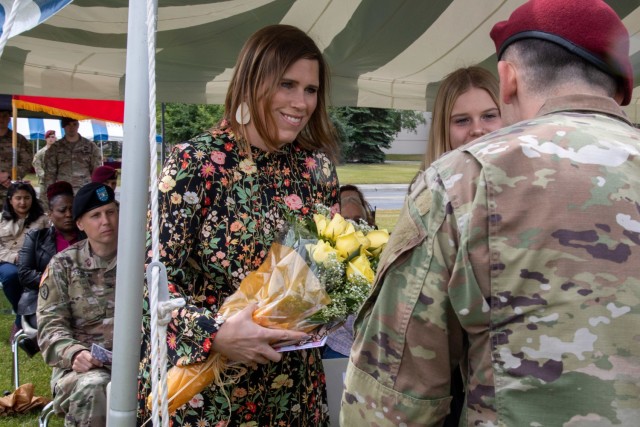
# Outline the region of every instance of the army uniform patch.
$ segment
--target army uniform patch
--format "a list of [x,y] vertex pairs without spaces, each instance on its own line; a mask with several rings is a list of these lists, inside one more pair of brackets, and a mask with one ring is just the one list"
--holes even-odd
[[109,195],[105,187],[100,187],[95,190],[98,198],[101,202],[105,202],[109,199]]
[[47,300],[49,295],[49,289],[47,284],[42,284],[40,287],[40,295],[43,300]]

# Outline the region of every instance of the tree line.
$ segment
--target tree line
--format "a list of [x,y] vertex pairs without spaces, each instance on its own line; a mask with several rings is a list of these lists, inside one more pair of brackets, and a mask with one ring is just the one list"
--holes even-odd
[[[415,132],[418,125],[425,122],[422,113],[413,111],[363,107],[331,107],[329,113],[330,117],[337,129],[341,148],[341,162],[382,163],[385,159],[385,154],[381,149],[390,147],[393,140],[401,129],[410,130]],[[166,145],[173,145],[189,139],[201,132],[209,129],[219,123],[223,115],[223,105],[207,105],[176,103],[164,104],[164,136]],[[161,124],[162,109],[158,108],[158,123]]]

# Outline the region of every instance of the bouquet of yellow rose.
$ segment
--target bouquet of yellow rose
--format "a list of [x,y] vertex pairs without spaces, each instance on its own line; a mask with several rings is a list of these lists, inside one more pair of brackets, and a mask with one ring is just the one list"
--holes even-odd
[[[351,314],[356,313],[368,294],[373,281],[379,256],[389,237],[387,230],[375,230],[362,221],[357,223],[330,212],[326,206],[318,205],[313,220],[293,220],[279,242],[273,244],[261,266],[242,281],[237,291],[225,300],[218,313],[225,317],[232,316],[251,303],[257,303],[258,307],[253,316],[255,322],[265,327],[298,330],[310,333],[327,325],[337,326]],[[234,366],[235,372],[225,372],[230,366],[225,357],[218,353],[211,353],[207,361],[195,365],[170,368],[167,378],[170,414],[212,383],[222,387],[234,381],[245,372],[242,367]],[[151,406],[151,396],[147,403]]]

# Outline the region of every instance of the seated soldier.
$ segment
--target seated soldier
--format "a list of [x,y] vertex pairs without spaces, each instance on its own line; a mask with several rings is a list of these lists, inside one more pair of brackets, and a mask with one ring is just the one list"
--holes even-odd
[[98,359],[92,351],[92,344],[96,344],[110,351],[112,347],[116,273],[116,260],[118,225],[118,209],[112,188],[100,183],[91,183],[80,188],[73,201],[73,217],[79,229],[86,234],[87,238],[54,255],[45,273],[39,290],[37,323],[38,329],[38,342],[45,360],[53,369],[51,384],[54,397],[54,409],[57,414],[65,416],[65,426],[104,426],[106,422],[106,386],[110,379],[110,365]]

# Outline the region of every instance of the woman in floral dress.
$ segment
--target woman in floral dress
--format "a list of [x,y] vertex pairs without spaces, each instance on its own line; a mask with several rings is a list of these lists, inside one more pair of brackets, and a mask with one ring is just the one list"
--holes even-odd
[[[176,411],[172,418],[173,426],[324,426],[329,424],[324,377],[319,350],[315,349],[278,353],[272,347],[274,342],[296,343],[307,336],[302,332],[265,329],[251,321],[252,306],[225,320],[216,315],[220,304],[235,291],[243,278],[262,263],[277,233],[291,216],[310,216],[318,203],[331,206],[337,203],[338,181],[332,159],[337,153],[336,138],[326,112],[326,96],[328,89],[328,69],[317,46],[305,33],[292,26],[274,25],[258,31],[245,44],[238,59],[225,102],[225,117],[220,126],[177,146],[165,164],[160,183],[161,261],[166,265],[172,294],[187,299],[187,306],[175,312],[168,329],[168,366],[184,366],[205,361],[212,350],[221,353],[230,360],[243,362],[248,371],[239,381],[223,390],[211,385]],[[148,303],[144,303],[144,333],[139,390],[139,424],[151,417],[145,401],[151,389]]]

